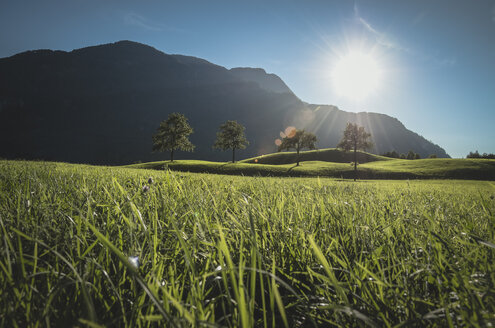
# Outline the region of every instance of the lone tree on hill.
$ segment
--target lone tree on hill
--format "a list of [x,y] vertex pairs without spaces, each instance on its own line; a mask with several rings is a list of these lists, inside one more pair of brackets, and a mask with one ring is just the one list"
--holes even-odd
[[315,149],[316,147],[315,145],[317,141],[316,137],[313,133],[305,132],[305,130],[296,130],[291,133],[282,139],[281,143],[278,147],[279,152],[283,150],[295,149],[297,153],[297,166],[299,166],[300,159],[299,154],[300,150],[307,148],[311,150]]
[[171,157],[170,155],[171,162],[173,162],[174,150],[193,151],[195,147],[189,140],[188,136],[193,133],[193,129],[189,124],[186,117],[182,114],[178,113],[173,113],[168,116],[167,120],[161,122],[156,134],[152,136],[153,142],[153,151],[156,152],[170,151]]
[[372,143],[368,139],[372,136],[365,131],[364,127],[348,122],[342,138],[337,147],[348,151],[352,149],[354,150],[354,181],[356,181],[357,175],[357,150],[365,150],[372,147]]
[[217,134],[217,138],[213,146],[215,148],[225,150],[232,149],[232,163],[236,162],[235,161],[235,149],[245,149],[249,143],[246,138],[244,133],[245,127],[236,121],[231,121],[229,120],[221,125],[219,128],[220,130]]

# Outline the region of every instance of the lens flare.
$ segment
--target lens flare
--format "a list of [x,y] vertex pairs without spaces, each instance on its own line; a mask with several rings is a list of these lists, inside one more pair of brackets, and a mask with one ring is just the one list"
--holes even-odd
[[296,132],[296,128],[292,126],[288,126],[285,130],[285,134],[287,138],[291,138],[295,136]]

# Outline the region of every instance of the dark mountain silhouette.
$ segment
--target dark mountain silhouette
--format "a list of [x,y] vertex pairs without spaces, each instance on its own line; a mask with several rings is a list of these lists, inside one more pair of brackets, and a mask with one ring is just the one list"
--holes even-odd
[[212,150],[218,126],[227,120],[236,120],[245,126],[250,145],[245,151],[239,151],[239,158],[277,151],[273,142],[289,124],[315,132],[319,138],[318,147],[334,147],[338,141],[347,121],[360,121],[373,133],[376,153],[392,150],[407,152],[410,148],[424,156],[435,153],[440,157],[448,156],[444,150],[405,128],[397,119],[377,113],[348,113],[331,106],[308,105],[297,98],[278,77],[257,69],[227,69],[199,58],[166,54],[146,45],[128,41],[79,49],[69,52],[45,50],[30,51],[0,59],[0,157],[49,160],[101,164],[122,164],[168,158],[168,154],[151,154],[151,138],[160,122],[173,112],[185,113],[195,131],[190,139],[197,146],[195,153],[179,153],[176,158],[194,158],[220,160],[228,160],[231,153]]
[[294,94],[281,78],[274,74],[267,74],[264,69],[260,68],[251,68],[242,67],[230,69],[230,72],[241,79],[245,81],[249,81],[257,83],[261,87],[269,91],[280,93],[287,93]]

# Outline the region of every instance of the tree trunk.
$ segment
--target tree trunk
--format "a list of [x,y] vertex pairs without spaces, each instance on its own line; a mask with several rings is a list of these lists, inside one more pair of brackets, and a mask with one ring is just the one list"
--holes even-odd
[[173,159],[174,151],[172,148],[171,153],[171,162],[173,162]]
[[235,148],[233,148],[232,161],[232,163],[235,163]]
[[300,152],[299,146],[296,148],[297,152],[297,157],[296,155],[297,159],[297,166],[299,166],[300,159],[299,156],[299,150]]
[[357,143],[355,140],[354,147],[354,181],[356,181],[357,177]]

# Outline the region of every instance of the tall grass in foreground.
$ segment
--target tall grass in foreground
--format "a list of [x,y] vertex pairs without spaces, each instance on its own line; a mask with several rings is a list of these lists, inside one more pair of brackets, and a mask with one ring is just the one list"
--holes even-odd
[[96,167],[63,164],[1,161],[0,169],[0,327],[116,326],[139,327],[159,326],[256,327],[370,326],[383,327],[406,326],[488,326],[495,323],[495,186],[489,182],[430,181],[426,182],[347,182],[314,178],[249,178]]

